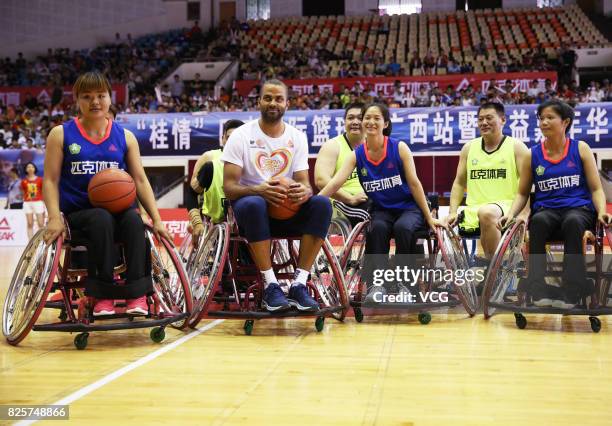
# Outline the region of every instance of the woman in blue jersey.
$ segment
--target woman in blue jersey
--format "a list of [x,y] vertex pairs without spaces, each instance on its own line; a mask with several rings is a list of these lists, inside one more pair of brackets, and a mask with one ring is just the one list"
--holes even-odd
[[[392,125],[387,107],[381,104],[372,104],[363,108],[363,119],[362,124],[367,140],[347,156],[346,160],[342,167],[327,185],[321,190],[320,195],[329,196],[335,193],[344,183],[355,168],[364,191],[372,201],[371,224],[366,240],[366,254],[379,256],[368,256],[375,263],[369,266],[375,269],[383,269],[390,250],[390,239],[394,236],[396,244],[396,255],[408,255],[417,253],[415,233],[428,227],[433,229],[440,224],[431,214],[422,186],[417,176],[413,158],[407,144],[390,138]],[[371,270],[363,277],[368,284],[372,283]]]
[[[580,296],[590,293],[590,284],[587,280],[583,251],[582,238],[585,231],[594,228],[596,221],[606,225],[610,222],[610,217],[606,212],[606,202],[593,154],[587,143],[571,139],[567,136],[575,114],[570,106],[558,100],[551,100],[541,104],[537,111],[544,140],[531,148],[520,173],[519,191],[507,216],[502,217],[499,222],[500,228],[515,217],[527,203],[532,185],[535,184],[535,194],[529,226],[529,273],[525,288],[536,306],[552,306],[562,308],[574,308],[579,302]],[[562,239],[564,243],[563,294],[559,294],[556,288],[546,285],[544,278],[546,268],[545,245],[550,239]]]
[[[73,88],[73,92],[79,111],[78,117],[52,129],[48,137],[44,167],[43,194],[49,217],[45,240],[48,244],[64,232],[64,227],[61,217],[63,213],[72,231],[78,231],[83,234],[88,242],[89,260],[85,294],[95,298],[94,316],[114,315],[114,299],[126,299],[128,314],[148,314],[146,294],[152,292],[152,279],[142,219],[134,209],[113,215],[106,210],[93,207],[88,200],[87,187],[90,180],[98,171],[110,167],[116,167],[128,171],[135,181],[138,198],[153,220],[153,227],[156,235],[170,237],[163,224],[156,206],[153,192],[142,167],[138,143],[134,135],[111,119],[109,113],[111,102],[111,87],[107,79],[99,72],[88,72],[78,78]],[[114,281],[113,270],[116,258],[114,243],[115,239],[124,243],[127,265],[126,286],[118,286]]]

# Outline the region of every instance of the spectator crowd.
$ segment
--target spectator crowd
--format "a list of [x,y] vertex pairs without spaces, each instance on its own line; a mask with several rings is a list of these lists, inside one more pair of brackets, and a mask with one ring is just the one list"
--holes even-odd
[[[435,74],[437,68],[444,67],[448,73],[471,73],[471,65],[463,63],[444,53],[438,58],[429,54],[421,58],[414,52],[407,71],[395,62],[385,63],[377,52],[365,51],[360,63],[352,61],[351,52],[335,55],[318,44],[314,46],[286,45],[280,55],[270,56],[261,50],[241,49],[239,32],[248,30],[248,24],[233,21],[204,36],[196,23],[191,29],[173,31],[132,39],[129,33],[125,39],[116,33],[114,42],[88,50],[53,49],[31,61],[26,61],[20,53],[15,60],[8,58],[0,62],[0,86],[44,86],[52,88],[48,103],[27,94],[20,105],[4,105],[0,100],[0,148],[43,148],[49,129],[75,115],[72,99],[63,98],[63,87],[73,83],[79,73],[92,69],[102,70],[113,83],[127,84],[129,91],[128,105],[117,105],[118,113],[251,111],[257,108],[258,85],[246,97],[224,88],[215,94],[214,82],[204,81],[198,73],[193,80],[183,82],[177,74],[166,84],[159,83],[179,62],[199,56],[232,56],[240,59],[241,78],[262,81],[268,78],[288,79],[322,77],[365,77],[363,64],[371,64],[372,76],[396,76],[411,75],[416,68],[424,75]],[[493,100],[508,104],[527,104],[540,103],[554,97],[575,104],[590,102],[612,101],[612,86],[608,80],[591,82],[585,87],[578,86],[573,78],[563,78],[555,88],[549,80],[542,86],[535,81],[522,91],[509,81],[501,85],[491,81],[486,90],[470,86],[459,90],[452,86],[440,87],[421,85],[416,93],[397,80],[390,92],[376,91],[372,85],[345,87],[340,85],[336,91],[314,87],[311,94],[290,92],[290,109],[340,109],[352,102],[383,102],[392,107],[470,106]],[[516,59],[499,54],[494,68],[497,72],[558,70],[563,75],[571,72],[572,50],[563,45],[557,59],[548,58],[541,48]],[[330,75],[329,60],[339,60],[341,64],[337,75]],[[477,55],[488,54],[482,44],[473,48]]]

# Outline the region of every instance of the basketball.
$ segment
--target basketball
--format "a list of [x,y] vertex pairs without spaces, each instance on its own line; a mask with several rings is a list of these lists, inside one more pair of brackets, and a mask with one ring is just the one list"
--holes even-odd
[[[279,206],[275,206],[269,203],[268,204],[268,212],[270,217],[274,219],[281,220],[285,220],[291,218],[296,215],[301,206],[296,204],[287,197]],[[291,184],[296,183],[293,179],[285,177],[281,177],[278,184],[288,190]]]
[[88,185],[88,196],[90,201],[93,206],[103,208],[114,214],[124,211],[131,207],[135,201],[136,197],[136,189],[135,184],[132,178],[126,171],[115,168],[109,168],[101,171],[94,175]]

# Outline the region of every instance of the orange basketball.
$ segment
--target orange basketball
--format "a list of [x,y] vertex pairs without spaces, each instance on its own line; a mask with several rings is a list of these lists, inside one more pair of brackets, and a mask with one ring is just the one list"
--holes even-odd
[[[268,204],[268,212],[270,217],[274,219],[285,220],[291,218],[297,214],[301,206],[297,205],[288,198],[286,198],[279,206],[275,206],[269,203]],[[295,183],[295,181],[286,177],[282,177],[277,180],[279,180],[279,185],[283,187],[288,190],[291,184]]]
[[126,172],[120,169],[114,168],[109,168],[96,173],[90,181],[88,185],[88,196],[90,201],[93,206],[103,208],[114,214],[122,212],[128,209],[134,204],[136,197],[136,189],[135,184],[131,176]]

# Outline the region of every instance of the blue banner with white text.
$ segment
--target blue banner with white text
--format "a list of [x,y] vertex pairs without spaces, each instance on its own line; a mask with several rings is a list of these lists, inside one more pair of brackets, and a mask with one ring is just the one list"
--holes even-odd
[[[122,114],[117,117],[118,121],[135,134],[139,142],[142,155],[151,156],[166,156],[197,155],[219,146],[223,123],[230,119],[251,120],[260,117],[257,111],[245,112],[185,113],[150,114]],[[407,142],[412,151],[433,153],[460,151],[464,143],[478,136],[477,121],[477,107],[437,107],[433,108],[404,108],[391,110],[392,137]],[[594,103],[579,105],[575,110],[575,118],[569,136],[585,141],[593,148],[612,148],[612,103]],[[316,154],[324,142],[344,131],[344,110],[287,111],[283,119],[307,134],[311,154]],[[519,139],[530,145],[543,139],[536,118],[537,105],[507,105],[506,110],[506,123],[503,132]]]

